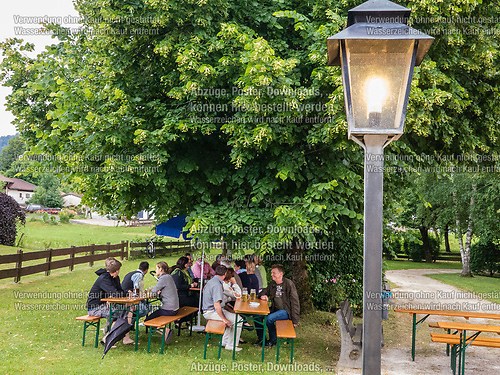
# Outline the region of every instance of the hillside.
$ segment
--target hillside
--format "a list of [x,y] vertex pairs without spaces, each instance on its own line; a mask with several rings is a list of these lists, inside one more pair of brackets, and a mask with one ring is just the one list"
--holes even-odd
[[11,138],[15,136],[13,135],[8,135],[6,136],[0,136],[0,150],[1,152],[2,148],[6,146]]

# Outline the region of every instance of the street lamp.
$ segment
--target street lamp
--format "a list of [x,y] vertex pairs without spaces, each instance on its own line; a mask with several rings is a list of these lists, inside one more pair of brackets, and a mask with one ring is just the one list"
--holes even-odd
[[411,11],[404,7],[385,0],[370,0],[348,11],[348,28],[327,39],[328,55],[328,65],[341,65],[342,72],[349,138],[361,145],[365,151],[364,232],[363,332],[362,349],[363,374],[376,375],[381,373],[382,311],[382,235],[384,147],[402,135],[414,65],[420,64],[435,39],[406,25]]

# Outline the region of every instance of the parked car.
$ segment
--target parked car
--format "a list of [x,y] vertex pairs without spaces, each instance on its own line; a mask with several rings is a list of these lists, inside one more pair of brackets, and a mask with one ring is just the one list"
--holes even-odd
[[36,212],[42,210],[43,207],[41,205],[37,204],[29,204],[25,209],[26,212]]

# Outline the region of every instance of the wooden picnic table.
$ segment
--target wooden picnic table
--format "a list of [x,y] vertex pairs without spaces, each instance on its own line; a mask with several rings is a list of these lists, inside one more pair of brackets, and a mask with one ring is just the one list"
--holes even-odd
[[[246,322],[247,320],[245,316],[250,315],[261,315],[265,317],[262,322],[263,328],[263,334],[261,354],[261,361],[264,362],[265,350],[265,341],[267,325],[267,317],[270,312],[268,302],[260,299],[252,301],[246,300],[248,301],[243,302],[241,298],[237,298],[234,307],[234,311],[236,315],[235,319],[234,340],[234,344],[233,348],[232,359],[235,360],[235,349],[238,343],[236,343],[236,338],[237,324]],[[257,306],[253,306],[249,304],[252,302],[256,302],[260,304]],[[242,316],[242,320],[238,322],[238,317],[240,315]],[[261,323],[254,320],[254,325]]]
[[[419,308],[411,309],[402,309],[398,308],[393,310],[396,312],[412,314],[412,361],[416,360],[415,359],[415,350],[416,330],[417,326],[426,320],[429,316],[433,315],[438,316],[461,317],[467,319],[471,318],[486,319],[493,319],[500,320],[500,314],[478,312],[476,311],[467,311],[445,310],[417,309]],[[417,321],[417,314],[424,315],[424,317]]]
[[[471,344],[482,332],[491,332],[496,333],[500,335],[500,326],[496,325],[476,324],[457,322],[444,321],[442,322],[437,322],[436,325],[440,328],[457,331],[460,333],[459,346],[459,359],[458,366],[459,372],[463,375],[465,374],[465,354],[467,346]],[[456,371],[455,366],[454,354],[453,352],[452,365],[453,375]],[[476,332],[472,335],[467,338],[467,331]]]

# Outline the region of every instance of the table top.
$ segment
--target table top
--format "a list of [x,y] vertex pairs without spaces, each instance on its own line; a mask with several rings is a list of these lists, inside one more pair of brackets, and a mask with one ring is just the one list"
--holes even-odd
[[463,317],[467,319],[470,318],[493,319],[500,320],[500,314],[488,313],[481,312],[475,311],[467,311],[445,310],[440,310],[418,309],[394,309],[395,312],[415,314],[422,314],[446,316]]
[[235,313],[242,314],[264,315],[268,315],[270,312],[268,304],[268,301],[261,300],[251,301],[254,302],[259,302],[259,306],[255,307],[250,306],[250,301],[242,302],[241,297],[235,301],[234,309]]
[[500,334],[500,326],[489,325],[481,324],[475,324],[456,322],[439,322],[435,323],[441,328],[446,329],[452,329],[461,331],[465,330],[468,331],[491,332]]
[[146,299],[145,297],[108,297],[110,298],[105,298],[101,299],[101,301],[118,304],[136,304]]

